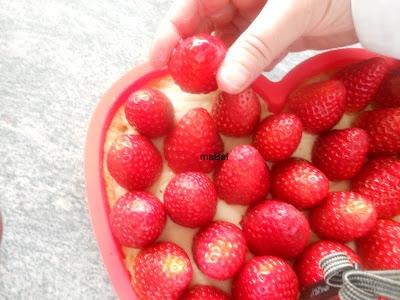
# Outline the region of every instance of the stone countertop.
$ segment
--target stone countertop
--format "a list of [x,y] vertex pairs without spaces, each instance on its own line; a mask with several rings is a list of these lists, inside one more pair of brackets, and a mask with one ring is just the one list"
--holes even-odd
[[[83,161],[83,150],[88,122],[99,98],[112,83],[134,66],[145,61],[153,33],[170,4],[167,0],[138,1],[107,0],[95,1],[63,0],[18,0],[14,1],[0,0],[0,204],[5,224],[3,240],[0,249],[0,299],[112,299],[116,298],[104,268],[90,224],[84,190]],[[296,64],[313,53],[292,54],[270,74],[271,78],[278,79]]]

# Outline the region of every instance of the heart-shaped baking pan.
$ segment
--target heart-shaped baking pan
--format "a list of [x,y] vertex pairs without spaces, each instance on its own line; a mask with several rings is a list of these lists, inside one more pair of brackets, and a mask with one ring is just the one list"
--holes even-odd
[[[112,235],[109,220],[110,209],[103,174],[104,145],[107,131],[116,112],[123,104],[129,94],[145,85],[152,80],[161,78],[168,75],[168,70],[153,70],[149,64],[143,64],[133,69],[114,84],[101,99],[92,117],[88,132],[85,153],[85,168],[86,188],[90,214],[93,228],[102,257],[112,283],[119,298],[133,300],[137,299],[131,284],[130,275],[124,264],[124,256],[119,245]],[[288,95],[297,87],[308,79],[321,74],[328,74],[336,69],[355,62],[378,56],[377,54],[361,49],[341,49],[327,52],[315,56],[300,64],[289,73],[280,82],[271,82],[264,76],[260,76],[253,84],[253,88],[267,103],[269,111],[276,112],[282,110]],[[399,62],[388,58],[388,63],[393,66]]]

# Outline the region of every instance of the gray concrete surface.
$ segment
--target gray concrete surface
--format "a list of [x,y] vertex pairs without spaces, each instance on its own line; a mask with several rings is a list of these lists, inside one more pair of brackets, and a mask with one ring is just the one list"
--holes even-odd
[[[135,65],[146,60],[147,51],[158,22],[170,4],[167,0],[138,1],[109,0],[95,1],[63,0],[0,0],[0,204],[5,224],[3,240],[0,249],[0,299],[112,299],[116,298],[103,266],[91,228],[84,192],[83,165],[83,150],[88,122],[101,94],[117,79]],[[290,56],[270,74],[273,79],[279,78],[297,63],[311,54],[305,53]]]

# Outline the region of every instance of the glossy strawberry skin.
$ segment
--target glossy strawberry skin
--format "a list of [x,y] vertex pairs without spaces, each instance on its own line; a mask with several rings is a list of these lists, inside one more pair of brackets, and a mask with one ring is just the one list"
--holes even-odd
[[205,109],[201,108],[197,108],[191,110],[184,115],[165,140],[164,145],[164,150],[165,158],[170,168],[176,173],[191,171],[202,172],[207,173],[213,170],[216,165],[216,161],[202,159],[202,155],[209,155],[223,152],[223,143],[218,133],[211,117]]
[[139,190],[147,188],[154,183],[161,173],[162,169],[162,160],[161,155],[159,152],[149,139],[141,135],[123,134],[116,138],[111,147],[108,153],[107,160],[107,167],[111,175],[119,185],[129,190]]
[[310,223],[313,231],[323,239],[332,240],[340,242],[349,242],[353,240],[364,236],[375,226],[377,219],[377,213],[373,202],[366,197],[360,194],[346,191],[330,193],[324,201],[312,210],[310,218]]
[[389,68],[384,58],[375,57],[367,60],[352,64],[344,68],[334,75],[335,79],[342,81],[347,90],[346,103],[346,111],[353,112],[362,110],[369,104],[376,93],[385,76],[389,70]]
[[215,214],[217,203],[217,194],[213,183],[205,174],[197,172],[186,172],[175,176],[168,184],[164,193],[164,204],[168,214],[174,222],[183,226],[194,228],[205,225],[211,222]]
[[366,159],[368,151],[368,136],[366,132],[359,128],[349,128],[341,130],[333,130],[319,136],[314,145],[312,151],[312,163],[318,168],[331,180],[342,180],[354,177],[362,167]]
[[229,136],[245,136],[251,134],[259,121],[261,112],[261,106],[257,94],[250,88],[238,94],[234,95],[223,92],[219,94],[212,108],[212,116],[216,124],[218,131],[223,134]]
[[283,259],[272,256],[263,256],[250,259],[241,270],[234,281],[232,290],[234,300],[258,300],[262,299],[275,300],[293,300],[297,299],[298,293],[298,280],[296,275],[290,266]]
[[246,254],[246,241],[242,232],[236,225],[223,221],[217,221],[202,229],[194,236],[192,248],[194,260],[201,271],[209,277],[218,280],[225,280],[233,277],[244,263]]
[[166,300],[177,300],[183,293],[190,283],[192,278],[192,266],[189,258],[185,251],[176,244],[169,242],[161,242],[148,247],[141,250],[134,259],[132,277],[132,284],[136,294],[140,299],[153,300],[165,299]]
[[135,191],[133,192],[129,192],[118,199],[111,209],[110,218],[110,223],[113,234],[122,246],[137,248],[146,246],[155,241],[161,233],[166,223],[166,214],[162,203],[154,196],[147,192]]
[[230,300],[230,297],[224,292],[212,286],[204,285],[196,285],[186,292],[180,299],[181,300]]
[[281,113],[280,114],[272,115],[264,119],[257,128],[253,138],[253,146],[258,149],[265,160],[272,161],[277,161],[286,159],[290,157],[299,145],[302,135],[302,125],[300,120],[295,114]]
[[168,65],[170,73],[176,84],[184,91],[192,93],[207,93],[217,89],[216,75],[220,65],[225,57],[226,52],[226,48],[222,41],[217,38],[207,34],[198,34],[182,40],[173,50]]
[[294,158],[279,163],[274,166],[271,173],[271,192],[274,197],[289,203],[300,209],[310,208],[316,205],[326,197],[329,191],[329,183],[328,179],[323,172],[307,161],[302,159]]
[[346,93],[346,89],[340,81],[334,80],[329,80],[329,81],[313,83],[300,88],[294,92],[289,97],[287,107],[289,112],[296,114],[300,119],[303,125],[304,130],[313,133],[320,133],[330,129],[339,122],[344,112]]
[[363,129],[368,133],[369,139],[369,154],[374,155],[394,155],[400,153],[400,107],[398,108],[393,108],[379,109],[372,111],[367,111],[360,115],[360,117],[355,121],[355,126]]
[[125,105],[125,115],[127,120],[131,126],[135,127],[138,132],[150,138],[160,137],[166,135],[173,125],[174,119],[174,110],[172,104],[165,94],[158,90],[153,88],[143,88],[143,89],[133,92],[129,97]]
[[311,233],[309,224],[305,216],[293,206],[287,203],[275,200],[267,200],[249,209],[241,221],[241,225],[250,251],[256,255],[272,255],[290,259],[300,254],[306,246],[310,238]]
[[319,265],[321,259],[327,255],[334,253],[343,252],[347,254],[349,258],[352,263],[360,263],[360,259],[356,253],[351,249],[343,244],[336,242],[322,240],[324,241],[318,241],[310,245],[306,248],[302,254],[296,261],[294,266],[301,285],[303,287],[317,282],[323,280],[323,271]]
[[385,77],[374,99],[376,103],[383,107],[400,107],[400,68],[397,68],[390,71]]
[[215,171],[214,180],[218,196],[228,203],[235,204],[247,205],[256,201],[261,200],[267,195],[269,187],[269,170],[263,158],[255,148],[249,145],[242,145],[234,147],[229,154],[228,159]]
[[370,161],[364,166],[360,172],[352,181],[351,188],[352,186],[352,191],[362,194],[372,200],[376,208],[379,218],[389,218],[400,214],[400,160],[392,158],[377,158]]
[[356,241],[357,251],[364,262],[367,268],[375,270],[381,270],[400,269],[400,257],[399,253],[400,245],[400,223],[392,220],[378,220],[377,224],[371,232],[366,236]]

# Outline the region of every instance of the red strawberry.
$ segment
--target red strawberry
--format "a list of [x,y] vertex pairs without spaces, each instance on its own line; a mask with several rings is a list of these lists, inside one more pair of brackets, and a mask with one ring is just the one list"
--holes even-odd
[[235,279],[232,290],[233,292],[233,298],[236,300],[259,300],[263,299],[274,300],[293,300],[297,299],[298,293],[298,280],[296,275],[290,265],[280,258],[272,256],[262,256],[260,257],[255,257],[248,261]]
[[168,184],[164,193],[164,203],[167,213],[175,223],[192,228],[205,225],[211,222],[215,214],[217,203],[217,194],[213,183],[205,174],[197,172],[186,172],[175,176]]
[[192,266],[189,258],[185,251],[176,244],[169,242],[161,242],[144,249],[140,251],[136,257],[134,258],[132,280],[133,287],[137,295],[140,299],[153,300],[175,300],[179,298],[190,284],[192,277]]
[[194,236],[192,248],[194,260],[201,271],[211,278],[221,280],[232,278],[244,263],[246,255],[246,241],[242,232],[236,225],[223,221],[217,221],[202,229]]
[[261,108],[258,97],[254,91],[250,88],[236,95],[228,94],[224,92],[220,93],[212,108],[212,116],[220,133],[229,136],[245,136],[250,134],[258,123],[260,118]]
[[193,287],[183,295],[180,299],[181,300],[229,300],[230,298],[226,293],[212,286],[204,285],[197,285]]
[[376,208],[379,218],[389,218],[400,214],[400,160],[389,158],[378,158],[368,162],[359,173],[352,181],[352,191],[357,192],[368,197],[368,198],[372,200]]
[[389,72],[385,77],[379,89],[375,98],[375,102],[382,106],[387,107],[400,107],[400,67]]
[[300,88],[290,95],[288,101],[288,110],[298,116],[301,120],[305,130],[312,133],[320,133],[330,129],[339,122],[344,112],[345,101],[346,97],[346,89],[340,81],[334,80],[329,80],[329,81],[313,83]]
[[368,150],[368,135],[364,130],[357,128],[348,128],[341,130],[333,130],[322,135],[320,135],[314,144],[312,152],[312,161],[315,166],[325,173],[330,180],[342,180],[351,178],[355,176],[361,168],[365,162]]
[[322,238],[342,242],[348,242],[366,235],[374,226],[377,220],[377,214],[373,202],[363,195],[352,192],[345,191],[341,192],[331,192],[324,201],[312,210],[310,221],[311,226],[314,232]]
[[282,202],[274,200],[267,200],[249,209],[241,221],[241,225],[250,250],[256,255],[273,255],[288,258],[293,258],[302,252],[306,246],[309,240],[311,234],[310,227],[306,218],[303,214],[292,205]]
[[137,190],[144,189],[152,185],[159,176],[162,170],[162,159],[159,152],[148,138],[141,135],[137,135],[123,134],[116,138],[111,147],[108,153],[107,160],[107,166],[111,175],[119,185],[129,190]]
[[194,93],[207,93],[217,89],[216,74],[226,54],[226,48],[221,40],[213,36],[206,34],[198,34],[181,41],[175,48],[172,53],[170,58],[168,67],[172,77],[176,83],[180,86],[183,91]]
[[400,107],[398,108],[390,108],[364,112],[355,123],[356,126],[364,129],[368,133],[369,139],[369,153],[373,155],[387,154],[388,155],[396,154],[400,153]]
[[253,144],[255,148],[257,148],[265,160],[274,161],[284,160],[290,157],[299,145],[302,135],[302,125],[300,119],[292,114],[282,113],[280,114],[272,115],[264,119],[258,127],[253,138]]
[[256,149],[249,145],[239,145],[232,149],[228,156],[228,160],[224,161],[222,165],[216,172],[214,178],[218,196],[228,203],[246,205],[262,199],[267,195],[269,187],[269,170],[262,157]]
[[145,88],[132,93],[129,97],[125,105],[125,115],[127,120],[131,126],[135,127],[138,132],[150,138],[164,136],[172,128],[174,120],[174,112],[173,107],[169,99],[159,90],[152,88]]
[[165,158],[173,171],[177,173],[189,171],[195,171],[207,173],[213,170],[216,164],[215,160],[202,159],[202,155],[210,155],[223,152],[223,143],[215,128],[212,118],[206,110],[202,108],[197,108],[191,110],[185,114],[165,140],[164,147]]
[[166,215],[162,203],[154,196],[147,192],[134,191],[136,192],[129,192],[119,198],[112,208],[110,215],[110,222],[113,235],[115,236],[122,246],[140,248],[138,247],[143,247],[155,241],[161,233],[166,223]]
[[325,198],[329,191],[329,183],[327,177],[318,169],[306,160],[294,158],[288,160],[275,165],[272,170],[271,177],[271,191],[274,197],[280,199],[293,205],[300,209],[309,208],[316,205]]
[[378,220],[378,221],[374,229],[366,236],[357,241],[357,251],[364,262],[367,268],[377,270],[396,269],[400,269],[400,223],[392,220]]
[[318,241],[308,246],[302,254],[296,261],[294,266],[301,284],[303,287],[317,282],[323,280],[323,271],[319,265],[321,259],[327,255],[334,253],[343,252],[347,254],[349,258],[352,263],[360,263],[360,259],[354,251],[348,247],[340,243],[328,241]]
[[383,58],[376,57],[349,65],[341,70],[334,76],[336,79],[341,80],[347,89],[346,106],[346,111],[360,111],[366,107],[375,95],[384,77],[389,70],[389,68],[386,62]]

